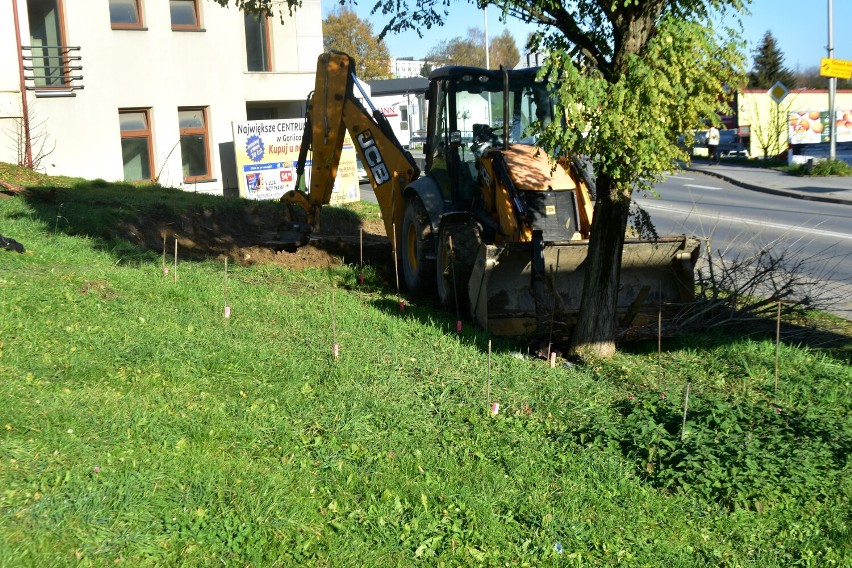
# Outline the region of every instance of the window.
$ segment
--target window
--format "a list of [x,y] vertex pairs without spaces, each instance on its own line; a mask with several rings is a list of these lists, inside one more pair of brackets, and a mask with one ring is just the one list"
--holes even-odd
[[109,0],[110,21],[113,29],[133,29],[142,27],[142,23],[140,13],[139,0]]
[[210,173],[208,143],[208,134],[205,108],[178,108],[180,136],[180,143],[183,167],[184,181],[191,182],[211,179]]
[[266,16],[260,14],[256,15],[247,13],[244,17],[245,28],[247,63],[247,70],[251,72],[263,72],[272,70],[270,51],[268,22]]
[[121,142],[124,170],[124,180],[129,181],[143,181],[152,179],[153,166],[151,159],[153,154],[151,146],[151,133],[148,109],[128,109],[119,111],[119,117],[121,136]]
[[197,0],[170,0],[171,22],[173,30],[199,30],[199,24]]
[[246,118],[248,121],[263,120],[273,120],[278,119],[278,113],[276,108],[272,107],[251,107],[247,106],[246,111]]
[[400,108],[400,130],[408,130],[409,127],[408,122],[408,109],[407,105],[400,105],[399,110]]
[[65,41],[63,27],[62,4],[61,0],[27,0],[27,7],[29,20],[32,61],[34,69],[34,84],[38,87],[67,87],[70,83],[68,75],[68,51]]

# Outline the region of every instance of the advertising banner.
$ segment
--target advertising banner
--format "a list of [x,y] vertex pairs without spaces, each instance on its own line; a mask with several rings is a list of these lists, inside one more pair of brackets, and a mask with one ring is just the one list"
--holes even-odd
[[[828,111],[799,111],[788,113],[788,135],[790,144],[808,144],[829,142],[830,132],[830,120]],[[852,141],[852,109],[844,109],[835,111],[836,142],[842,142]]]
[[[243,198],[260,200],[279,199],[287,192],[295,188],[296,178],[296,167],[304,129],[304,119],[233,122],[232,126],[239,194]],[[332,205],[360,200],[360,189],[358,181],[355,149],[347,133],[345,140],[330,202]],[[311,161],[309,152],[306,165],[303,191],[310,187],[310,171]]]

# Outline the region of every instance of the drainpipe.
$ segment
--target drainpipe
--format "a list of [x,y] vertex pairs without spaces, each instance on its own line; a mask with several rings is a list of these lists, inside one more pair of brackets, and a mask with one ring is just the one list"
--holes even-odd
[[13,16],[17,45],[17,50],[19,65],[20,86],[22,102],[23,128],[24,132],[26,159],[25,163],[26,167],[33,169],[32,147],[30,131],[27,94],[22,51],[22,45],[17,4],[17,0],[11,0],[13,9]]

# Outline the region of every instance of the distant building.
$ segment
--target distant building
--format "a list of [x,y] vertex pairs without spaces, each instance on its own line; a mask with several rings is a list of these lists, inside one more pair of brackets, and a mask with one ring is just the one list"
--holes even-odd
[[416,60],[412,57],[406,57],[402,58],[393,58],[391,61],[391,74],[396,78],[405,78],[422,77],[421,72],[427,61],[423,60]]
[[[735,129],[752,157],[762,157],[765,147],[772,154],[782,154],[792,150],[792,154],[815,155],[828,152],[823,146],[828,145],[830,126],[828,112],[829,97],[827,90],[805,89],[792,89],[778,104],[765,89],[746,89],[737,93],[735,101],[735,122],[731,127]],[[836,131],[836,140],[845,143],[852,142],[852,90],[837,90],[835,100],[835,116],[833,120]],[[790,155],[791,162],[799,161]]]
[[313,90],[317,56],[323,51],[320,0],[304,0],[295,15],[262,19],[200,0],[173,1],[111,0],[100,2],[73,2],[66,0],[13,0],[0,6],[0,161],[14,162],[41,158],[38,168],[46,173],[102,179],[137,181],[155,180],[165,185],[214,194],[236,187],[232,123],[247,120],[304,117],[306,95]]
[[404,147],[409,147],[413,137],[416,141],[425,135],[426,125],[426,102],[425,98],[428,87],[428,79],[421,77],[370,81],[371,101],[382,113],[388,120],[396,136]]

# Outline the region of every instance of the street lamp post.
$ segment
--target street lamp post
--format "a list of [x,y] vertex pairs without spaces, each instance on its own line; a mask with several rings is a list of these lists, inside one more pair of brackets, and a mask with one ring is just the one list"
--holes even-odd
[[[831,160],[836,159],[836,122],[835,109],[836,77],[829,77],[829,125],[830,149],[829,156]],[[827,50],[829,59],[833,59],[833,0],[828,0],[828,43]]]

